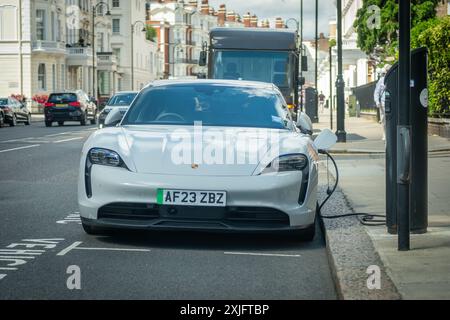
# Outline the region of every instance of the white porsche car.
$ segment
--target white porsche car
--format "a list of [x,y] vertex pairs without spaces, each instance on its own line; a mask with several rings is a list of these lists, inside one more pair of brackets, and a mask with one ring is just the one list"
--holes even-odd
[[[89,234],[101,234],[107,230],[119,228],[138,229],[176,229],[246,231],[292,231],[305,240],[312,240],[315,232],[318,172],[318,160],[317,147],[308,134],[303,134],[292,120],[280,91],[272,84],[254,82],[219,80],[202,80],[168,81],[155,81],[140,91],[124,117],[117,110],[112,110],[105,121],[115,126],[96,131],[87,140],[82,151],[78,189],[78,200],[83,228]],[[305,126],[310,126],[307,120]]]

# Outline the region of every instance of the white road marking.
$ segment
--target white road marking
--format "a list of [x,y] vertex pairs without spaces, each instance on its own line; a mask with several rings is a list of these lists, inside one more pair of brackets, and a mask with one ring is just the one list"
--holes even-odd
[[241,255],[260,256],[265,256],[284,257],[301,257],[301,255],[289,254],[285,254],[267,253],[260,253],[242,252],[224,252],[224,254],[229,255]]
[[85,137],[76,137],[74,138],[70,138],[56,141],[52,142],[56,144],[70,141],[83,139]]
[[141,249],[123,248],[102,248],[84,247],[77,247],[73,249],[80,250],[96,250],[115,251],[122,251],[141,252],[149,252],[152,250],[146,249]]
[[0,280],[1,280],[7,276],[7,274],[0,274]]
[[82,243],[81,241],[77,241],[75,242],[69,246],[58,253],[57,256],[63,256],[73,249],[75,248]]
[[1,149],[0,153],[3,153],[13,151],[25,149],[36,147],[38,147],[41,145],[39,144],[35,144],[37,145],[32,145],[19,147],[10,149],[2,150]]

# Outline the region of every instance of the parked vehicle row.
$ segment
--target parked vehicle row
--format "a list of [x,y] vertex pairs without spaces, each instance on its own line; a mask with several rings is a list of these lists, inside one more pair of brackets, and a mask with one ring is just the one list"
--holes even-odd
[[14,98],[12,97],[7,97],[5,98],[0,98],[0,127],[3,127],[4,124],[8,124],[11,126],[16,126],[18,122],[22,122],[26,125],[31,125],[31,113],[26,106]]
[[122,92],[118,92],[110,98],[103,109],[100,113],[98,119],[98,124],[99,128],[103,128],[105,120],[107,116],[113,108],[119,108],[121,114],[124,115],[138,93],[134,91],[124,91]]

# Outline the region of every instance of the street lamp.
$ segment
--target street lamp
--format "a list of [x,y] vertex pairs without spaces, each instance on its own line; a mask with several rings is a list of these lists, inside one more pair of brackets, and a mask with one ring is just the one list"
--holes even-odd
[[95,82],[96,78],[95,73],[96,73],[95,66],[96,53],[95,52],[95,22],[96,12],[98,8],[102,6],[106,6],[107,9],[106,16],[111,16],[109,4],[105,2],[101,1],[103,2],[98,2],[97,4],[92,6],[92,36],[91,34],[92,40],[92,66],[92,96],[96,98],[97,101],[96,90],[96,86]]
[[133,36],[134,38],[135,27],[139,24],[141,24],[143,28],[142,31],[143,32],[147,32],[146,25],[143,21],[137,20],[139,21],[135,21],[131,26],[131,51],[131,90],[134,91],[134,41]]
[[336,105],[337,113],[337,129],[336,134],[339,142],[346,142],[345,121],[345,105],[344,90],[345,84],[343,78],[343,68],[342,45],[342,0],[336,0],[337,12],[337,63],[338,69],[337,73],[336,88],[337,101]]

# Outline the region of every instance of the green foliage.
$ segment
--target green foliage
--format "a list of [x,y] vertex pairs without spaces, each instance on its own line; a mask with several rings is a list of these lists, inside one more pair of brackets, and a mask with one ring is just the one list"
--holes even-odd
[[[398,22],[398,0],[364,0],[362,8],[358,10],[356,19],[354,25],[358,35],[357,44],[359,48],[369,55],[374,54],[377,48],[379,49],[376,53],[380,58],[382,63],[386,61],[390,61],[397,56],[398,38],[397,40]],[[421,22],[435,17],[435,10],[438,0],[411,0],[412,5],[411,9],[412,23],[413,27]],[[374,21],[374,12],[368,9],[373,5],[380,7],[380,14],[381,22],[379,28],[374,28],[367,24]]]
[[332,47],[336,46],[336,39],[330,39],[329,42],[329,46]]
[[154,39],[157,35],[157,33],[155,29],[151,26],[147,25],[146,28],[146,39],[150,41],[154,41]]
[[413,28],[411,34],[411,47],[415,48],[424,46],[428,48],[429,55],[428,68],[429,80],[428,78],[429,100],[429,114],[433,116],[439,116],[444,115],[449,116],[450,107],[450,17],[446,17],[441,19],[433,19],[420,23]]

